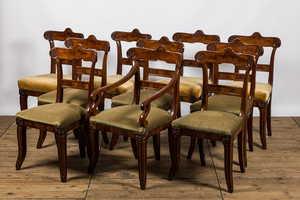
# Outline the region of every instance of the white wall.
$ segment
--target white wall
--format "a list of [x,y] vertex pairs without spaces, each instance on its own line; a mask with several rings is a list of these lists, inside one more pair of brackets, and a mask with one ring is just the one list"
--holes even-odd
[[[108,58],[109,64],[108,74],[115,74],[116,52],[116,47],[110,36],[113,31],[131,31],[136,27],[143,33],[150,33],[154,39],[158,39],[162,36],[168,36],[171,40],[172,34],[179,31],[193,33],[197,30],[202,30],[207,34],[218,34],[223,42],[231,35],[236,34],[250,35],[258,30],[263,36],[275,36],[281,39],[282,45],[277,51],[275,62],[275,76],[272,111],[272,116],[300,116],[300,77],[300,68],[298,59],[300,42],[299,38],[300,34],[300,14],[299,9],[300,1],[296,0],[254,0],[250,1],[236,0],[184,0],[154,0],[150,1],[130,0],[101,1],[97,0],[53,0],[49,1],[33,0],[0,0],[0,115],[15,115],[19,110],[19,98],[17,80],[23,77],[45,73],[49,73],[49,44],[43,37],[43,33],[47,30],[63,30],[68,26],[75,32],[82,32],[86,37],[92,33],[99,39],[108,40],[111,44],[111,50]],[[29,98],[29,107],[36,106],[36,98]],[[183,107],[188,109],[188,104]],[[188,113],[187,109],[182,113]],[[189,56],[193,57],[194,53]]]

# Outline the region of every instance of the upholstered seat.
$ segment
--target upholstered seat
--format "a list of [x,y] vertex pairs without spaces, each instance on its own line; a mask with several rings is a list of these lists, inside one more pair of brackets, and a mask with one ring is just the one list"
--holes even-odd
[[118,128],[135,132],[142,133],[148,132],[153,129],[167,122],[172,121],[173,117],[166,111],[158,108],[152,107],[148,116],[147,115],[148,127],[141,127],[139,123],[139,118],[143,111],[141,110],[139,105],[124,105],[126,106],[121,106],[110,109],[103,111],[97,115],[90,118],[90,122],[93,122],[98,124],[102,124],[107,126],[118,127]]
[[[220,95],[215,95],[213,96],[208,97],[208,105],[207,110],[213,110],[226,112],[231,113],[239,116],[241,104],[241,98],[236,96]],[[202,100],[196,102],[190,106],[190,110],[191,112],[200,111],[201,109],[202,104]],[[253,102],[249,100],[247,100],[247,106],[246,113],[247,113],[251,112],[253,104]]]
[[[17,113],[16,116],[17,117],[27,120],[35,122],[41,123],[58,127],[62,127],[66,126],[75,121],[80,120],[80,119],[88,114],[87,110],[81,107],[81,106],[65,103],[57,103],[55,104],[51,104],[43,105],[24,110]],[[58,115],[58,111],[59,109],[59,113]]]
[[[117,87],[112,89],[106,92],[110,94],[117,95],[122,94],[128,92],[133,91],[134,87],[134,78],[131,79],[125,83]],[[113,84],[113,83],[118,81],[124,77],[123,75],[115,74],[117,75],[113,75],[107,76],[107,85]],[[96,78],[95,77],[94,84],[95,89],[97,89],[101,87],[101,82],[102,78],[100,77]]]
[[[123,105],[131,105],[134,93],[134,91],[133,91],[120,95],[116,96],[112,98],[112,104]],[[171,104],[173,100],[173,97],[169,94],[168,93],[150,103],[152,104],[151,105],[151,106],[159,108],[165,108]],[[149,97],[156,93],[158,91],[152,90],[140,90],[140,104]]]
[[[57,89],[57,74],[51,73],[53,74],[47,74],[32,76],[23,78],[18,80],[18,85],[19,89],[26,90],[44,92],[42,93],[54,91]],[[72,77],[68,75],[64,75],[64,79],[72,79]]]
[[[202,95],[203,85],[203,80],[202,78],[192,77],[181,76],[180,79],[179,91],[179,95],[182,96],[198,98]],[[166,78],[168,79],[164,79],[156,82],[167,83],[170,81],[170,78]],[[210,83],[211,83],[210,79],[209,82]]]
[[218,111],[208,110],[203,111],[195,112],[177,119],[172,122],[172,126],[175,127],[185,129],[189,129],[203,132],[207,132],[214,133],[220,135],[224,135],[229,136],[235,133],[240,126],[241,126],[243,122],[243,118],[239,117],[236,115],[230,113]]
[[[86,90],[76,89],[66,88],[63,90],[64,94],[63,103],[69,103],[77,105],[85,108],[87,104],[88,98],[88,91]],[[38,97],[38,102],[42,104],[48,104],[55,103],[56,101],[56,97],[57,93],[56,91],[52,91],[44,94]]]
[[[270,85],[269,84],[256,82],[255,84],[254,101],[262,102],[266,102],[269,98],[269,97],[272,92],[272,86]],[[240,81],[236,81],[226,84],[227,85],[231,86],[242,87],[243,85],[244,84]]]

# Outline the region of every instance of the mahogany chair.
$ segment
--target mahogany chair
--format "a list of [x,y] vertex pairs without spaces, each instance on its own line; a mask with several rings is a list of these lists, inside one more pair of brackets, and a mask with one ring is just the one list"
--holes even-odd
[[[193,77],[189,77],[184,75],[184,72],[182,72],[182,76],[180,78],[180,87],[179,98],[181,102],[184,102],[193,103],[201,99],[202,92],[203,88],[203,80],[200,73],[201,69],[199,69],[199,71],[197,75]],[[197,30],[196,32],[192,34],[188,33],[184,33],[178,32],[174,34],[173,35],[173,41],[185,43],[183,44],[207,44],[214,41],[220,41],[220,37],[216,35],[210,35],[204,34],[202,30]],[[183,68],[183,70],[189,68],[198,68],[199,66],[194,60],[187,58],[184,53]],[[158,81],[160,82],[167,83],[171,80],[169,79],[165,79]],[[180,118],[181,112],[180,107],[178,114]]]
[[[88,110],[75,104],[63,103],[63,88],[80,88],[88,91],[89,95],[94,89],[94,81],[93,83],[95,65],[97,61],[97,52],[94,50],[89,50],[83,49],[81,45],[76,45],[73,49],[57,48],[52,48],[50,51],[51,58],[56,60],[58,72],[57,96],[56,103],[48,104],[35,107],[21,111],[16,114],[17,131],[17,135],[19,152],[16,164],[17,171],[21,168],[22,164],[25,159],[27,150],[26,137],[26,131],[27,127],[35,128],[44,131],[54,132],[56,143],[58,150],[58,156],[61,181],[66,183],[67,179],[67,133],[72,130],[80,128],[79,143],[81,157],[85,156],[85,147],[81,140],[88,144],[90,143],[84,139],[88,139],[84,133],[85,126],[88,122]],[[80,59],[91,63],[90,72],[90,77],[89,82],[75,80],[63,79],[63,72],[61,59],[77,60]],[[88,104],[86,108],[90,108]],[[89,145],[87,147],[89,153]]]
[[[235,53],[232,49],[227,48],[222,52],[213,52],[201,51],[196,53],[195,60],[203,64],[203,95],[201,111],[197,111],[189,114],[177,119],[172,122],[172,132],[170,140],[170,144],[172,163],[168,179],[172,180],[179,166],[180,160],[180,147],[181,136],[184,135],[198,138],[201,150],[200,155],[202,165],[206,164],[205,159],[203,139],[208,139],[222,142],[224,146],[224,158],[225,176],[228,190],[231,194],[233,191],[233,178],[232,173],[233,151],[233,142],[236,137],[238,137],[238,143],[239,163],[241,172],[245,172],[245,161],[246,155],[244,139],[246,128],[246,117],[247,109],[249,102],[252,107],[252,101],[247,101],[247,97],[248,83],[250,79],[249,75],[252,68],[256,66],[256,61],[255,56]],[[207,63],[213,63],[218,64],[225,63],[230,63],[234,65],[241,65],[246,66],[243,80],[244,84],[243,88],[213,84],[208,84],[208,70]],[[225,111],[207,110],[210,100],[208,97],[208,93],[219,94],[232,95],[241,97],[239,112],[239,116]],[[243,76],[232,73],[231,76]],[[218,68],[222,68],[221,64]]]
[[[176,52],[183,53],[184,49],[184,45],[179,42],[174,42],[170,41],[167,37],[163,36],[160,40],[154,40],[142,39],[138,40],[136,44],[138,48],[156,49],[160,46],[164,46],[168,51],[172,51]],[[143,80],[148,82],[150,77],[166,77],[172,80],[172,75],[169,71],[164,69],[159,66],[154,68],[149,67],[149,63],[146,65],[142,65],[143,73]],[[112,103],[112,107],[120,106],[125,105],[131,105],[135,91],[131,91],[126,93],[116,96],[111,99]],[[159,108],[166,110],[169,110],[173,99],[172,95],[168,94],[168,93],[157,99],[151,103],[151,106]],[[155,87],[156,89],[160,83],[156,83],[155,85],[153,84],[146,87],[141,85],[140,98],[140,102],[143,102],[147,98],[152,95],[156,93]],[[109,150],[113,150],[118,140],[119,134],[113,134],[110,145]]]
[[[242,43],[241,40],[237,39],[232,42],[228,43],[216,42],[212,42],[207,45],[207,50],[210,51],[222,52],[225,48],[231,48],[234,52],[238,53],[247,54],[255,55],[257,62],[259,57],[263,55],[264,51],[262,45],[247,45]],[[209,97],[209,101],[208,110],[219,110],[229,112],[234,114],[239,115],[239,110],[240,106],[238,102],[240,102],[240,97],[225,95],[215,95]],[[225,72],[219,72],[217,64],[213,66],[217,69],[212,70],[215,72],[213,76],[213,83],[218,84],[223,80],[230,81],[232,82],[237,80],[242,81],[240,77],[234,76],[230,76]],[[251,151],[251,144],[253,144],[253,109],[254,108],[250,107],[251,103],[247,103],[248,106],[246,114],[247,123],[248,129],[248,134],[249,148]],[[254,95],[256,75],[256,67],[253,67],[250,78],[252,84],[249,88],[249,101],[253,101]],[[200,100],[190,105],[190,112],[200,111],[201,109],[202,101]],[[188,155],[188,159],[190,159],[194,150],[196,142],[196,138],[191,137],[191,144]],[[244,70],[245,66],[235,66],[235,68],[239,67],[239,68]],[[235,71],[237,75],[239,71]]]
[[[101,85],[104,86],[106,85],[107,63],[107,57],[110,50],[110,45],[108,41],[104,41],[98,40],[94,35],[90,35],[87,39],[81,38],[68,38],[65,42],[65,47],[72,48],[78,44],[81,44],[83,48],[96,50],[99,53],[103,53],[102,67],[94,69],[94,76],[99,77],[98,79],[101,79]],[[66,87],[63,91],[64,94],[63,103],[69,103],[81,106],[81,107],[86,108],[88,101],[89,96],[89,91],[75,88],[70,88]],[[38,105],[48,104],[56,102],[57,90],[50,92],[46,93],[38,97]],[[78,78],[85,74],[90,76],[90,68],[82,67],[77,65],[75,70],[73,70],[73,81],[81,80]],[[37,146],[37,148],[41,148],[46,136],[46,131],[41,131]],[[104,141],[107,145],[109,142],[106,133],[102,133]],[[75,135],[78,135],[78,131],[79,130],[75,129]],[[102,104],[100,109],[105,109]]]
[[[170,129],[172,120],[176,118],[178,107],[179,78],[181,71],[182,54],[175,52],[167,51],[162,45],[155,50],[151,49],[131,48],[127,51],[127,57],[133,61],[133,65],[129,73],[122,79],[112,85],[108,85],[93,92],[91,97],[93,101],[90,111],[92,114],[94,109],[98,106],[97,96],[102,94],[104,92],[120,85],[127,81],[134,75],[135,79],[134,96],[132,101],[132,105],[117,106],[107,110],[105,110],[94,116],[90,117],[90,121],[89,125],[90,133],[91,160],[89,165],[88,172],[91,173],[94,169],[98,160],[99,154],[99,145],[98,134],[99,130],[111,132],[115,134],[126,136],[131,138],[132,148],[135,156],[138,160],[140,186],[141,190],[146,188],[147,166],[147,142],[149,137],[153,136],[154,144],[159,144],[159,133],[165,129]],[[167,84],[159,84],[156,82],[144,80],[140,80],[139,64],[142,59],[153,61],[159,60],[175,65],[173,70],[165,70],[166,74],[172,75],[172,80]],[[173,100],[170,113],[165,110],[151,106],[152,102],[166,94],[166,93],[172,90],[173,96]],[[142,87],[153,87],[153,85],[157,86],[158,91],[140,103],[140,92]],[[160,149],[159,145],[154,145],[155,155],[156,160],[160,160]]]
[[[244,44],[258,44],[264,47],[272,48],[272,50],[269,63],[265,64],[258,64],[257,68],[257,72],[263,72],[268,73],[268,79],[267,83],[256,82],[255,91],[254,105],[253,106],[258,108],[260,113],[260,137],[262,146],[262,150],[267,148],[266,141],[266,125],[267,127],[269,137],[272,135],[271,126],[271,109],[272,95],[274,76],[274,65],[275,53],[277,49],[281,46],[281,40],[276,37],[263,37],[260,33],[256,32],[249,36],[231,35],[228,40],[230,43],[236,39],[240,39]],[[235,86],[241,87],[241,82],[235,81],[237,82],[231,84]],[[250,149],[253,148],[253,141],[250,145]]]
[[[122,75],[123,71],[123,67],[126,65],[131,65],[131,61],[127,57],[123,57],[122,54],[122,44],[127,43],[133,42],[137,42],[140,39],[151,39],[151,35],[149,34],[143,34],[137,29],[135,29],[131,32],[126,32],[116,31],[111,34],[111,38],[115,41],[116,41],[117,49],[117,70],[115,75],[111,75],[107,76],[107,84],[109,85],[115,82],[116,82],[124,77],[124,75]],[[121,94],[128,92],[133,90],[134,86],[134,79],[130,79],[125,83],[113,89],[106,92],[106,98],[110,99],[115,96]],[[101,78],[95,78],[95,89],[102,87],[101,82]]]
[[[51,58],[50,73],[50,74],[37,75],[23,78],[18,80],[19,93],[20,97],[20,106],[21,110],[27,109],[28,107],[28,96],[32,96],[37,97],[45,93],[50,92],[56,90],[57,86],[56,64],[55,63],[54,59]],[[81,33],[74,33],[69,27],[62,32],[60,31],[46,31],[44,34],[44,38],[49,41],[50,47],[50,49],[54,47],[55,47],[55,43],[59,41],[65,41],[67,38],[72,37],[82,38],[85,36]],[[65,78],[71,79],[73,77],[68,75],[64,75],[64,79]]]

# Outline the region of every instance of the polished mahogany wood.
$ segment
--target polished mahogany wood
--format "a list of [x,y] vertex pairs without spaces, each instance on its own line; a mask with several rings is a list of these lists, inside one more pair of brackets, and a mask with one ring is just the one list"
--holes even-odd
[[[57,109],[55,109],[57,105],[61,103],[63,99],[63,88],[69,87],[78,88],[82,85],[82,89],[89,90],[89,97],[93,90],[94,84],[93,77],[94,73],[95,65],[97,61],[97,51],[84,49],[79,43],[73,48],[69,49],[63,48],[52,48],[49,53],[51,58],[55,59],[57,67],[58,78],[57,91],[57,103],[51,104],[58,116],[61,111]],[[88,115],[86,115],[81,117],[81,119],[75,121],[65,126],[61,127],[29,120],[18,117],[16,118],[17,128],[17,132],[19,152],[18,158],[16,164],[16,169],[19,170],[26,156],[27,147],[26,142],[26,131],[27,127],[38,129],[44,132],[51,131],[49,132],[54,132],[58,153],[59,167],[61,179],[62,183],[67,181],[67,147],[66,149],[67,142],[66,138],[69,131],[76,129],[80,130],[79,133],[79,144],[81,157],[85,157],[85,147],[86,145],[89,154],[89,146],[88,135],[84,133],[87,132]],[[84,83],[80,80],[63,80],[62,59],[74,60],[73,64],[76,64],[75,60],[83,60],[89,62],[91,66],[90,69],[90,78],[88,82]],[[27,112],[31,111],[29,109]],[[89,108],[89,105],[86,107]],[[71,84],[64,84],[69,83]]]
[[[245,172],[246,162],[246,153],[244,136],[245,138],[247,96],[248,87],[248,83],[250,79],[250,72],[256,65],[256,59],[253,55],[239,54],[235,53],[231,48],[227,48],[222,52],[214,52],[200,51],[196,53],[195,60],[202,64],[203,74],[203,94],[201,111],[196,112],[201,112],[207,110],[208,102],[209,101],[208,94],[212,93],[217,94],[222,94],[240,96],[242,99],[239,116],[243,119],[242,125],[231,135],[222,135],[207,131],[205,132],[183,128],[173,127],[171,135],[170,144],[172,163],[168,179],[172,180],[179,167],[180,157],[180,144],[181,136],[184,135],[194,137],[200,139],[200,147],[201,165],[206,165],[205,161],[202,142],[201,140],[206,139],[217,141],[222,141],[224,148],[224,160],[225,176],[228,190],[231,194],[233,190],[232,163],[233,159],[233,142],[236,137],[238,137],[238,147],[240,168],[241,172]],[[217,83],[208,84],[208,63],[218,64],[225,63],[229,63],[235,65],[241,65],[245,66],[244,81],[244,88],[238,88],[216,84]]]
[[[240,39],[243,43],[248,44],[258,44],[264,47],[268,47],[272,48],[272,50],[269,63],[264,64],[258,63],[257,66],[257,72],[267,72],[268,74],[268,79],[267,83],[273,87],[274,75],[274,63],[276,50],[281,46],[281,40],[277,37],[266,37],[262,36],[259,32],[256,32],[251,35],[252,36],[234,35],[230,36],[228,39],[229,42],[233,41],[236,39]],[[262,149],[266,149],[267,148],[266,139],[266,128],[267,126],[268,135],[270,136],[272,135],[271,124],[271,112],[272,92],[266,102],[256,101],[254,101],[254,107],[258,107],[260,114],[260,135],[262,147]],[[251,142],[252,149],[253,151],[253,142]]]
[[[139,60],[150,60],[154,61],[159,60],[175,65],[174,70],[175,72],[169,84],[167,84],[155,94],[147,98],[140,106],[142,113],[139,118],[139,125],[142,127],[147,127],[148,125],[147,117],[151,109],[151,102],[165,94],[173,88],[173,101],[171,107],[171,114],[175,120],[178,109],[178,101],[179,79],[181,71],[182,54],[180,53],[167,51],[162,45],[155,50],[138,48],[130,48],[127,52],[127,57],[133,61],[133,66],[127,75],[123,78],[115,83],[98,89],[92,93],[91,100],[92,101],[89,115],[94,115],[95,109],[101,101],[97,96],[101,96],[104,92],[120,85],[127,81],[135,75],[135,84],[133,101],[137,106],[139,103],[139,92],[141,88],[140,83],[141,82],[139,73]],[[147,144],[148,138],[154,136],[154,140],[158,143],[159,133],[163,130],[171,127],[171,121],[168,122],[164,122],[159,126],[147,132],[141,133],[123,129],[116,126],[110,126],[103,124],[92,122],[89,123],[90,133],[91,159],[88,171],[91,173],[94,169],[98,160],[99,152],[99,147],[98,134],[99,130],[111,132],[115,134],[126,136],[131,138],[134,155],[138,160],[140,184],[141,189],[146,189],[147,165]],[[156,148],[155,153],[155,158],[158,159],[160,158],[158,150],[159,146],[153,146]]]
[[[159,90],[166,86],[166,84],[152,81],[148,81],[150,76],[163,77],[172,78],[174,75],[174,70],[171,70],[159,68],[151,68],[149,65],[148,60],[146,63],[145,59],[143,62],[138,62],[143,64],[139,66],[141,66],[143,70],[143,79],[139,81],[140,85],[138,86],[142,89],[151,90]],[[182,44],[183,43],[170,41],[165,35],[158,40],[140,39],[139,39],[135,45],[139,48],[152,49],[156,49],[160,46],[164,46],[168,51],[172,51],[176,52],[183,53],[184,49],[184,45]],[[110,145],[109,150],[113,150],[118,140],[119,135],[115,134],[113,134]],[[120,106],[120,105],[113,102],[112,103],[112,107]],[[163,108],[161,109],[169,110],[171,106],[166,106],[168,107]]]

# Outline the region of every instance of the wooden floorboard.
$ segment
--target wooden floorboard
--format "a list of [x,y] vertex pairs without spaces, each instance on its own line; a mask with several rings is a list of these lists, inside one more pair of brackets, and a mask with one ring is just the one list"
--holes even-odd
[[88,158],[80,158],[78,144],[71,131],[68,135],[68,180],[65,184],[60,181],[57,152],[53,132],[47,135],[43,148],[36,150],[36,144],[39,132],[34,129],[28,129],[27,142],[28,147],[27,156],[20,170],[14,170],[18,152],[16,133],[15,117],[9,116],[0,116],[0,199],[86,199],[90,200],[99,199],[212,199],[281,199],[300,199],[300,117],[272,117],[272,124],[273,136],[267,136],[267,149],[262,151],[259,136],[259,118],[254,118],[254,152],[247,151],[248,165],[244,174],[239,171],[237,151],[237,144],[235,140],[233,162],[234,193],[228,194],[225,179],[223,161],[223,146],[220,142],[213,148],[209,142],[205,142],[206,166],[200,166],[198,150],[194,152],[193,158],[187,161],[186,156],[190,141],[188,137],[182,137],[181,164],[172,182],[167,180],[171,162],[169,154],[166,130],[161,135],[161,161],[155,161],[151,138],[148,142],[148,161],[147,187],[145,191],[140,190],[139,185],[137,162],[132,153],[130,142],[124,142],[121,136],[113,152],[108,150],[108,145],[101,144],[99,161],[93,174],[87,174]]

